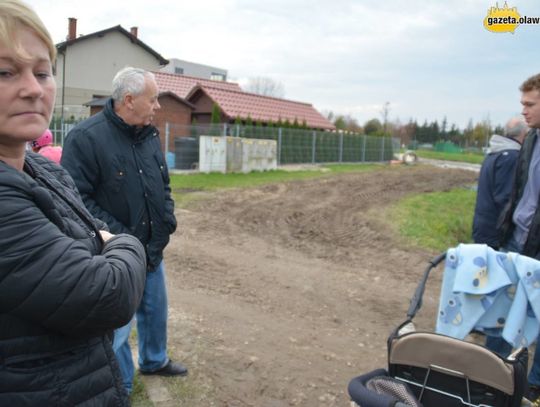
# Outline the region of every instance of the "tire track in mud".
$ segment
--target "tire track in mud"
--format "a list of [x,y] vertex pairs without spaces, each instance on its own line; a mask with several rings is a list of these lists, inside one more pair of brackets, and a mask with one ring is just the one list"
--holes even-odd
[[[244,230],[271,241],[294,247],[314,256],[331,257],[330,251],[362,247],[367,249],[380,246],[392,232],[376,217],[376,212],[408,194],[422,192],[443,191],[475,182],[476,175],[468,171],[450,170],[420,166],[401,171],[391,169],[383,170],[378,177],[368,173],[347,174],[319,180],[314,180],[261,187],[245,194],[239,194],[232,192],[221,195],[217,199],[205,204],[204,210],[210,212],[218,211],[222,216],[219,225],[209,225],[209,227],[224,227],[228,224],[238,225]],[[353,261],[358,259],[352,258],[343,261]]]

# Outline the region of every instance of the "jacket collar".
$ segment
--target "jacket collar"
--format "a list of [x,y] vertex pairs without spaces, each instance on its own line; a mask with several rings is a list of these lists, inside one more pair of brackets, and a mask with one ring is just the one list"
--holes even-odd
[[114,100],[110,97],[105,104],[104,115],[116,126],[125,134],[127,135],[135,141],[140,141],[150,135],[157,134],[156,128],[152,125],[148,125],[141,128],[136,126],[127,124],[120,116],[118,116],[114,109]]
[[494,134],[489,141],[489,149],[488,154],[492,153],[496,153],[507,150],[521,150],[521,144],[516,140],[512,138]]

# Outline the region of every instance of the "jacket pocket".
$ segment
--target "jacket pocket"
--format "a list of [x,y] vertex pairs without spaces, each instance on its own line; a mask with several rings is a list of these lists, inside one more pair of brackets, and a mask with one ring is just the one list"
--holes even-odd
[[161,152],[158,152],[154,153],[154,159],[158,167],[158,169],[161,175],[164,186],[169,184],[170,180],[168,174],[167,168],[164,160],[163,155]]
[[[168,187],[170,183],[170,179],[164,157],[162,153],[159,151],[154,154],[154,159],[157,165],[160,172],[164,190]],[[163,215],[163,219],[165,223],[167,230],[168,234],[172,234],[176,230],[177,224],[176,219],[173,212],[169,211],[167,207],[166,208],[167,203],[165,199],[165,209]]]
[[[6,358],[0,368],[0,405],[4,405],[67,406],[78,405],[79,401],[93,398],[97,394],[102,393],[113,379],[110,375],[110,370],[102,368],[108,364],[104,350],[102,338],[96,338],[74,346],[69,346],[64,351],[42,352],[12,356]],[[2,395],[7,395],[7,400],[13,400],[11,404],[3,403]],[[89,386],[80,383],[92,383]],[[98,405],[110,405],[104,403]],[[85,393],[81,394],[82,389]]]
[[43,370],[49,371],[56,368],[71,364],[76,360],[84,358],[84,354],[88,352],[88,348],[80,348],[80,347],[57,353],[46,353],[26,355],[17,356],[6,358],[4,363],[6,370],[15,373],[28,373],[39,372]]
[[0,369],[0,402],[4,393],[9,393],[8,400],[12,401],[11,405],[20,405],[24,399],[26,405],[42,405],[46,399],[48,405],[65,405],[65,395],[63,391],[66,382],[62,373],[81,360],[85,360],[80,351],[73,350],[60,353],[44,353],[9,357],[5,359],[3,369]]
[[115,155],[111,163],[111,168],[110,179],[107,181],[110,186],[110,190],[114,193],[119,193],[124,190],[124,185],[127,179],[126,165],[125,160],[123,156]]

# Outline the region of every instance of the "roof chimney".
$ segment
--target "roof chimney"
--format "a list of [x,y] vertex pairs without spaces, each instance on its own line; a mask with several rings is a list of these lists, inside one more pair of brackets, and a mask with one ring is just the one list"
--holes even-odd
[[136,27],[131,27],[130,31],[132,35],[136,38],[138,38],[138,27],[134,26]]
[[75,18],[68,18],[69,25],[68,26],[68,35],[67,40],[74,40],[76,39],[77,31],[77,19]]

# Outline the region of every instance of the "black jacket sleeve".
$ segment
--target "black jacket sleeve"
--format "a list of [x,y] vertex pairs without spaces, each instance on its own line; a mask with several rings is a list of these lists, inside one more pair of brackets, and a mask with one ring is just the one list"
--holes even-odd
[[126,235],[119,235],[106,242],[101,254],[93,255],[85,245],[67,236],[40,211],[27,191],[0,183],[0,194],[4,204],[0,205],[0,312],[12,315],[27,321],[67,335],[78,336],[99,335],[126,324],[132,317],[140,301],[144,289],[146,269],[144,248],[136,238]]

